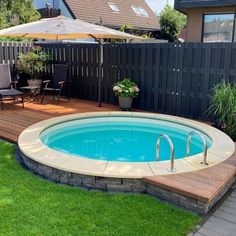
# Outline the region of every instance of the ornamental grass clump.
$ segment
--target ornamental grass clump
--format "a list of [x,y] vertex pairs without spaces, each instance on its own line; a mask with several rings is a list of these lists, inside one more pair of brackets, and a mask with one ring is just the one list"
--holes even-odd
[[119,81],[113,86],[113,90],[116,96],[125,97],[127,97],[134,98],[138,96],[140,90],[139,89],[135,83],[129,79],[125,79],[121,81]]
[[231,84],[223,80],[219,84],[214,87],[213,92],[210,103],[210,106],[208,110],[208,113],[213,115],[217,122],[218,126],[235,141],[236,141],[236,84]]

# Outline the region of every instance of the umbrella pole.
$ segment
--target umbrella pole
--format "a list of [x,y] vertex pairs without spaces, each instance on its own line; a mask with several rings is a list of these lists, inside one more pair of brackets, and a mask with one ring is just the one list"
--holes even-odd
[[98,78],[98,107],[102,107],[101,97],[102,83],[102,74],[103,58],[103,39],[99,39],[99,57]]

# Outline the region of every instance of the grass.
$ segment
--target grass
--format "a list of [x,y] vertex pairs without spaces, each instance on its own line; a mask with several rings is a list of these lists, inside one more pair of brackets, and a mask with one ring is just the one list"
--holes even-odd
[[73,187],[55,184],[41,178],[22,168],[16,161],[14,157],[14,146],[5,142],[0,142],[0,235],[8,236],[9,235],[31,235],[55,236],[66,235],[118,235],[127,236],[137,235],[174,236],[187,235],[190,230],[200,221],[200,217],[192,213],[159,201],[147,195],[119,194],[83,190]]

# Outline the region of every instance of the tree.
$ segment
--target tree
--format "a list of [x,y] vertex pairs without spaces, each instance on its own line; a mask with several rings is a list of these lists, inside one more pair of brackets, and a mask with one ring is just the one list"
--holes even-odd
[[177,11],[167,4],[160,14],[160,19],[161,33],[165,39],[167,39],[170,41],[174,41],[178,36],[181,31],[186,25],[186,16],[183,14]]
[[40,15],[33,5],[33,0],[13,0],[15,1],[9,0],[0,0],[0,29],[20,24],[31,22],[39,19]]

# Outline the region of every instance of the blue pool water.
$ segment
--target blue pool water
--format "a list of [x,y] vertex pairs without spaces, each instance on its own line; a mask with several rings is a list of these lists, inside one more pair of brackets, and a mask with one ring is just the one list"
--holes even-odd
[[[178,159],[186,156],[186,141],[188,133],[194,129],[190,127],[175,123],[166,121],[146,118],[126,117],[99,117],[97,118],[92,118],[80,119],[66,122],[55,125],[47,129],[40,135],[42,142],[51,148],[59,151],[77,156],[102,160],[129,162],[138,162],[155,161],[156,153],[156,144],[158,136],[163,133],[169,135],[173,142],[175,147],[175,158]],[[169,160],[170,156],[168,143],[163,139],[160,146],[160,161]],[[197,154],[202,152],[202,146],[199,138],[194,136],[191,143],[191,155]],[[208,143],[209,148],[211,144],[211,139],[204,134]]]

